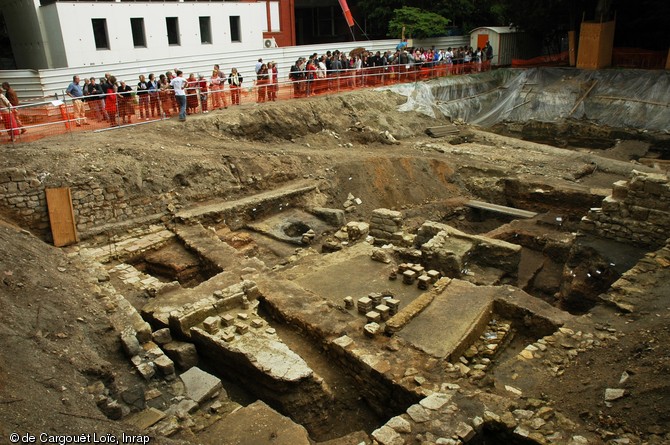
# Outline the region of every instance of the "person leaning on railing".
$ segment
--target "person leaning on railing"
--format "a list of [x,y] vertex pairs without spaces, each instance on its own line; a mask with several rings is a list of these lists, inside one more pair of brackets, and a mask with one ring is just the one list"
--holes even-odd
[[123,124],[124,123],[132,123],[132,118],[135,114],[134,99],[133,94],[133,90],[131,86],[127,85],[125,81],[121,81],[118,88],[119,98],[119,113]]
[[86,101],[97,120],[101,122],[108,120],[107,114],[104,108],[104,92],[101,84],[96,83],[96,77],[91,77],[89,82],[86,87]]
[[302,57],[296,60],[295,64],[290,67],[289,78],[293,83],[293,98],[299,97],[303,94],[304,78],[304,72],[301,67]]
[[268,69],[267,65],[263,63],[258,71],[256,83],[257,87],[257,103],[266,102],[267,92],[267,86],[269,82],[269,76]]
[[159,88],[159,84],[155,77],[154,73],[150,73],[147,84],[148,88],[149,100],[149,106],[151,113],[151,117],[160,117],[160,107]]
[[101,86],[105,95],[105,110],[108,116],[110,122],[110,126],[113,127],[118,126],[117,120],[118,108],[118,89],[115,76],[106,74],[105,81]]
[[171,96],[173,92],[170,85],[170,81],[166,75],[167,74],[160,74],[159,79],[159,97],[162,110],[164,117],[171,117],[170,109],[172,106],[172,100]]
[[[2,87],[5,93],[6,98],[13,107],[19,106],[19,101],[18,96],[14,90],[8,82],[3,82]],[[20,128],[20,133],[22,134],[26,133],[27,129],[23,125],[18,115],[18,111],[15,107],[12,112],[17,127]]]
[[15,119],[15,116],[11,108],[11,104],[4,94],[0,90],[0,115],[1,117],[10,139],[10,141],[14,141],[19,134],[19,129]]
[[82,88],[79,84],[80,82],[80,77],[76,75],[73,78],[73,82],[69,84],[66,90],[66,94],[73,99],[72,103],[73,107],[73,113],[75,121],[77,126],[81,126],[82,124],[87,125],[86,118],[84,112],[84,104],[82,100],[84,95]]
[[149,120],[149,86],[144,75],[142,73],[139,77],[139,81],[137,85],[136,92],[138,100],[138,104],[140,113],[140,119],[144,119]]
[[240,91],[243,81],[243,77],[239,74],[237,69],[233,67],[228,77],[228,82],[230,87],[231,95],[231,99],[232,105],[240,105]]

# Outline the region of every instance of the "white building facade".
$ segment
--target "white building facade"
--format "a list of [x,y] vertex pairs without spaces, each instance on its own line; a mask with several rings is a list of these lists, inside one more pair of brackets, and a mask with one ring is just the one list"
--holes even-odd
[[232,51],[254,50],[268,46],[264,34],[280,32],[280,1],[98,1],[0,0],[16,64],[18,69],[43,69],[108,65],[118,63],[173,58],[178,59],[195,55],[214,55]]

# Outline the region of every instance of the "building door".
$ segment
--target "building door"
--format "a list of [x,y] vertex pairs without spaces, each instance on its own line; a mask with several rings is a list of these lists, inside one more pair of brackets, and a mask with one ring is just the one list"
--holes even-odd
[[478,34],[477,39],[477,47],[483,49],[485,46],[487,41],[489,41],[489,35],[487,34]]

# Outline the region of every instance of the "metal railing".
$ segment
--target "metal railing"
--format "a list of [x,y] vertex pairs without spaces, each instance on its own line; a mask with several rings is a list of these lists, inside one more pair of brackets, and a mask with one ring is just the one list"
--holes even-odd
[[[188,84],[185,90],[187,97],[187,114],[192,115],[239,105],[257,104],[270,101],[298,99],[318,95],[336,94],[363,88],[372,88],[410,82],[424,81],[446,76],[468,74],[491,70],[490,62],[479,62],[456,63],[430,63],[411,65],[391,65],[357,69],[350,68],[322,73],[320,78],[318,72],[302,72],[302,78],[272,82],[268,79],[245,79],[241,87],[231,87],[225,78],[222,89],[212,89],[207,81],[204,89],[197,81]],[[4,128],[0,129],[1,143],[24,142],[80,131],[103,131],[174,118],[179,114],[178,105],[172,90],[166,90],[138,95],[135,91],[125,96],[118,93],[90,96],[74,99],[69,97],[0,109]]]

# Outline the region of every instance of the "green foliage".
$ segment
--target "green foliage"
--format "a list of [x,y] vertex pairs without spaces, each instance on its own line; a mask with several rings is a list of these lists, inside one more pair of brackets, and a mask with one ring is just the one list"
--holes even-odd
[[405,28],[405,37],[422,38],[440,36],[445,35],[446,29],[450,22],[450,20],[438,14],[417,8],[413,7],[405,7],[394,10],[394,16],[389,23],[389,36],[401,36],[403,25]]

